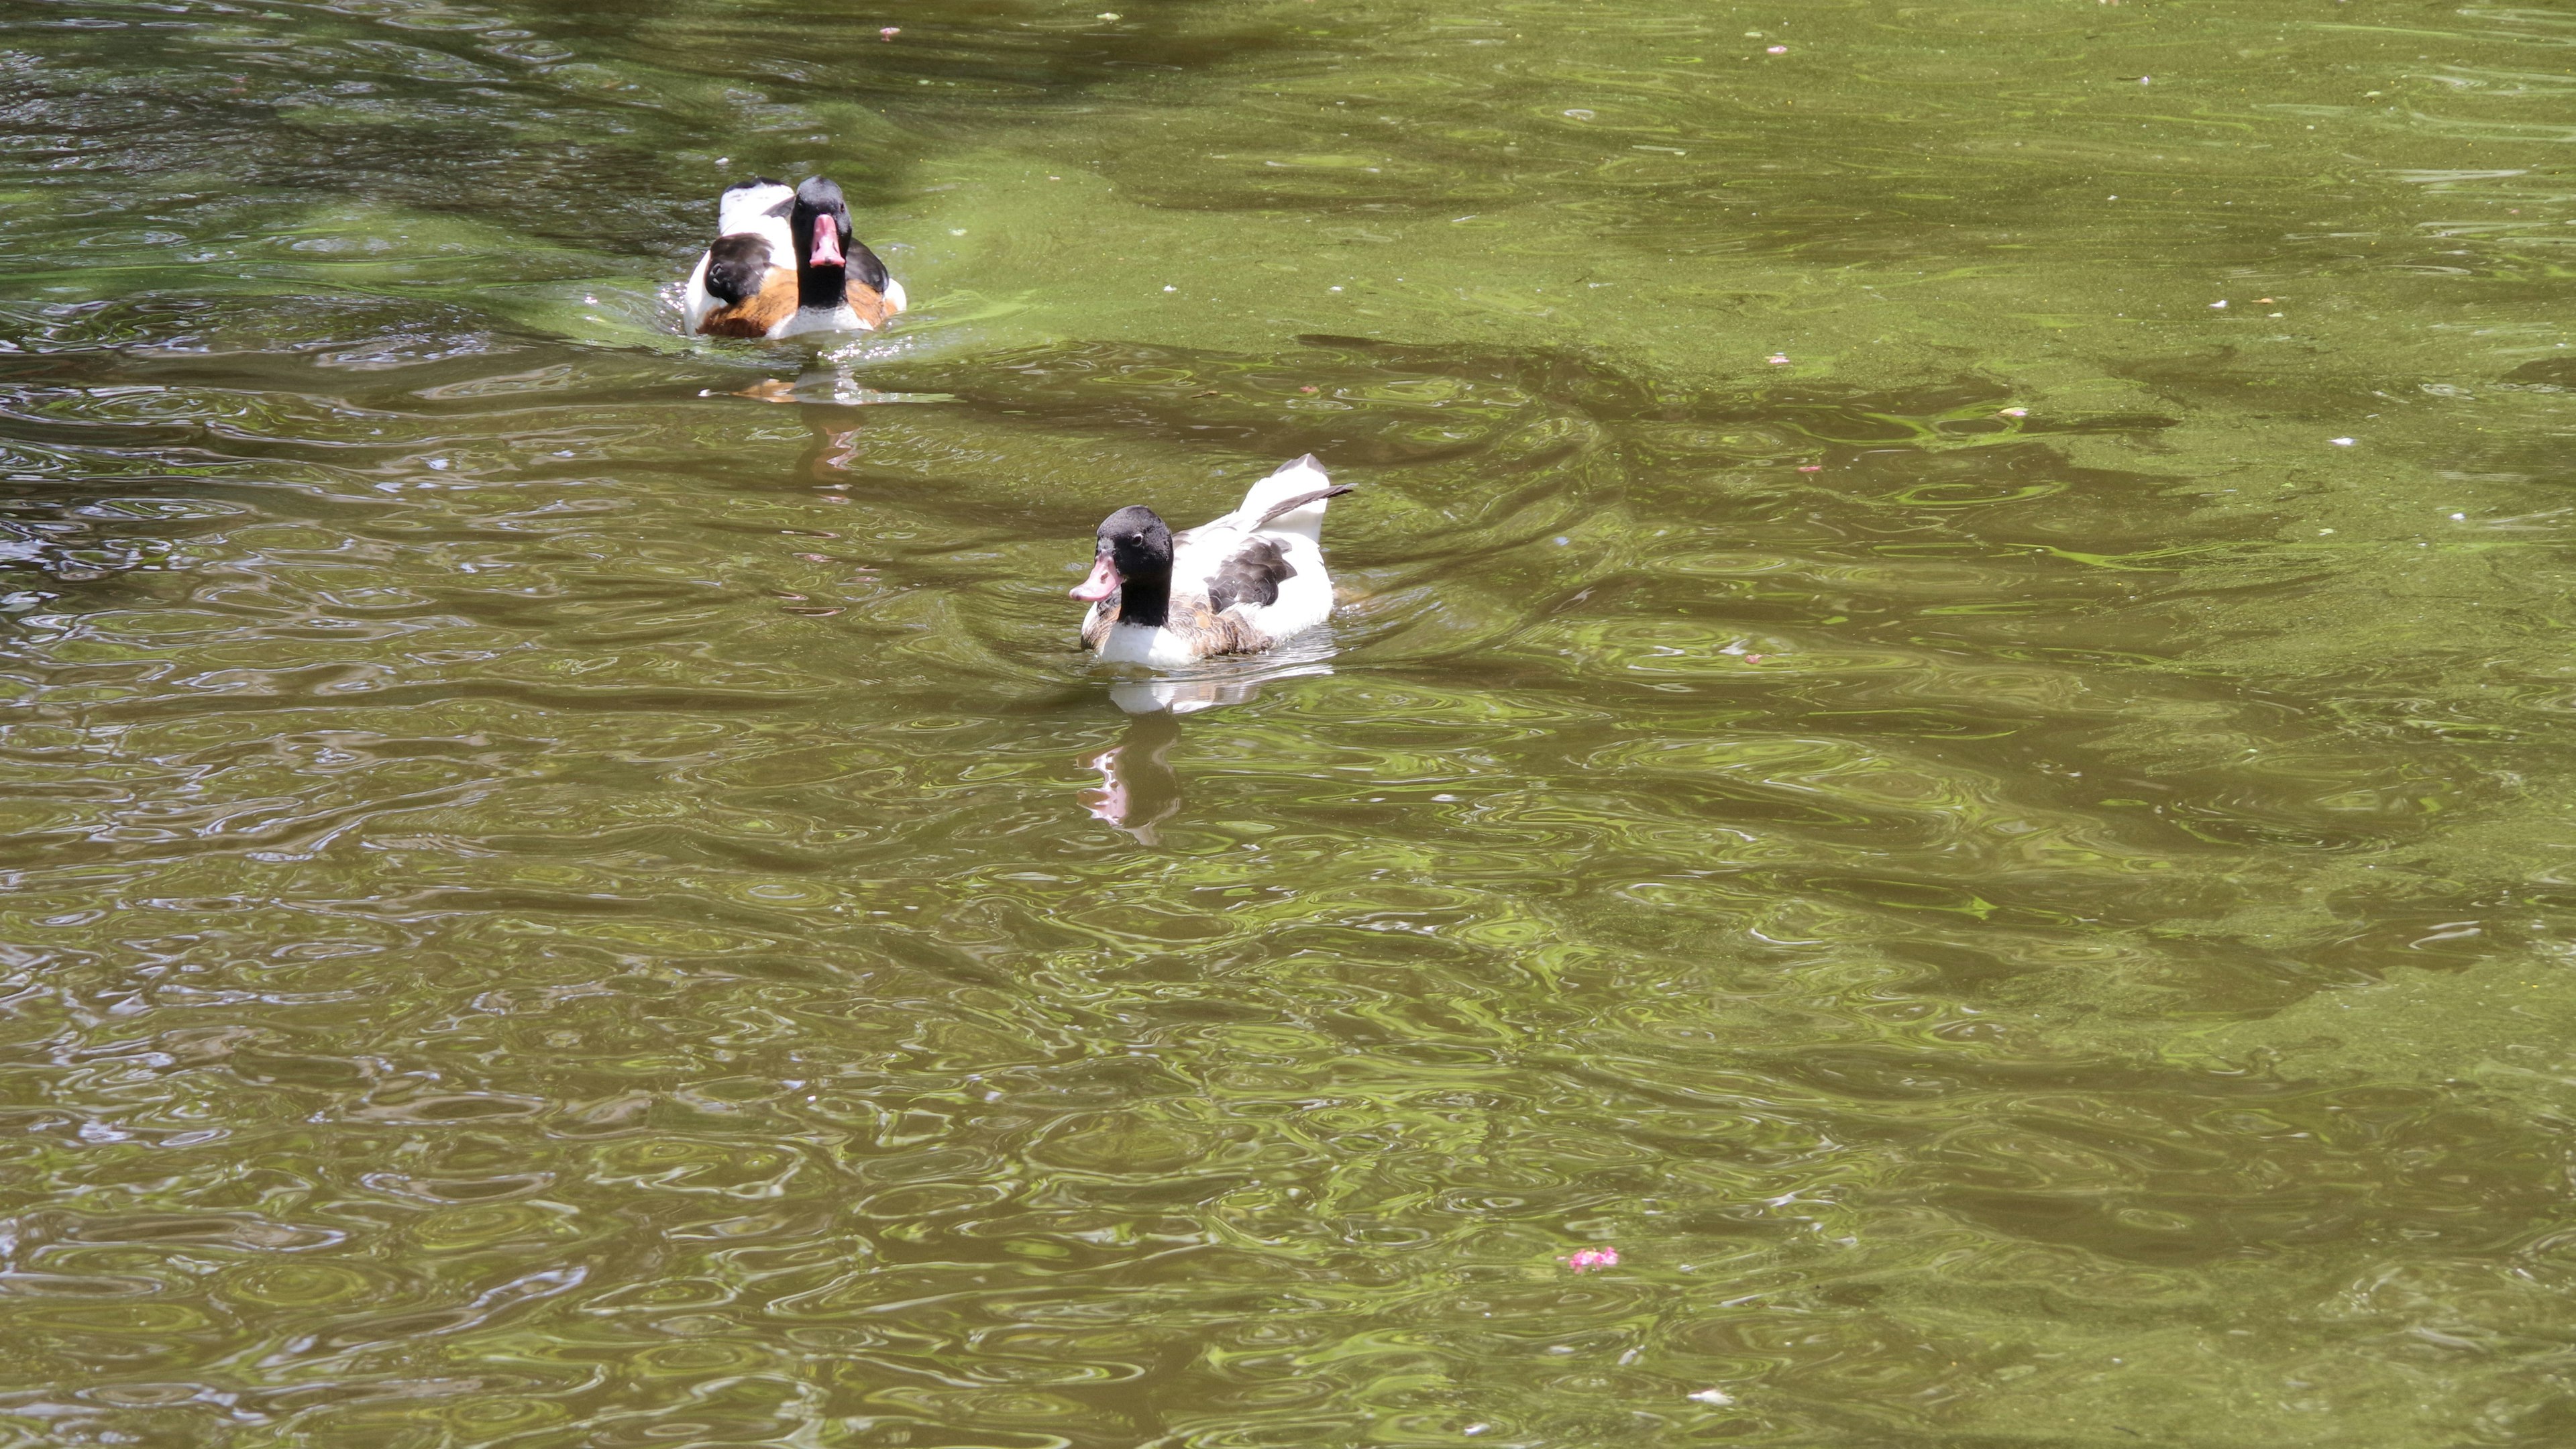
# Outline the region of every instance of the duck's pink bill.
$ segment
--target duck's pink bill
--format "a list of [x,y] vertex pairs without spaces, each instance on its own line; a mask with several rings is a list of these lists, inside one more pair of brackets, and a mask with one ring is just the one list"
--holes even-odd
[[1096,558],[1095,565],[1089,576],[1079,585],[1068,592],[1072,599],[1094,602],[1105,600],[1118,590],[1122,580],[1110,558],[1104,554]]

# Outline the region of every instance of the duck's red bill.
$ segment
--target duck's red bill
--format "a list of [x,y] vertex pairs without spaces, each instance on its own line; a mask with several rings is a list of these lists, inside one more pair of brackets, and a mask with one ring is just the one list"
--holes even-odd
[[1084,582],[1068,592],[1073,599],[1095,602],[1105,600],[1117,591],[1122,581],[1111,559],[1104,554],[1097,557],[1094,568]]

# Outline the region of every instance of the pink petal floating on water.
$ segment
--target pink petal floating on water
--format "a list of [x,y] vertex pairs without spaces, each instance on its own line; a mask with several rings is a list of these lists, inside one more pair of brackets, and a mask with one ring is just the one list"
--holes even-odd
[[1814,473],[1823,471],[1822,465],[1802,465],[1796,470],[1801,473]]
[[879,32],[881,40],[890,40],[900,33],[900,27],[882,27]]
[[1772,365],[1788,365],[1791,359],[1784,353],[1772,354],[1765,360]]
[[1767,48],[1765,53],[1775,55],[1787,54],[1789,48],[1784,45],[1775,45]]
[[1579,1249],[1565,1260],[1568,1267],[1577,1274],[1596,1268],[1616,1267],[1620,1261],[1618,1250],[1614,1247]]

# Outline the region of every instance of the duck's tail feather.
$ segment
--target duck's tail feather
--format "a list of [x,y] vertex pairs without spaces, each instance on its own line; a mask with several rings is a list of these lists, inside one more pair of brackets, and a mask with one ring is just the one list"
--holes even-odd
[[[1341,484],[1297,495],[1269,507],[1252,527],[1258,529],[1285,515],[1321,501],[1351,492],[1356,485]],[[1303,461],[1312,461],[1310,456]]]

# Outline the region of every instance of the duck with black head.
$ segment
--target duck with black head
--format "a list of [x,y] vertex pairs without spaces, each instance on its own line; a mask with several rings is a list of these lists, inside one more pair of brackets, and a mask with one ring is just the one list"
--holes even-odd
[[1177,535],[1149,508],[1131,505],[1111,515],[1097,529],[1094,568],[1070,596],[1093,604],[1080,630],[1083,643],[1105,660],[1167,669],[1214,655],[1260,652],[1328,618],[1335,600],[1319,544],[1326,502],[1352,489],[1333,484],[1312,454],[1292,461],[1252,486],[1235,512]]
[[811,177],[793,190],[765,177],[737,183],[719,201],[721,235],[702,256],[686,287],[686,315],[690,330],[701,335],[779,339],[817,332],[874,330],[905,309],[905,291],[868,247],[856,240],[842,189],[824,177]]

